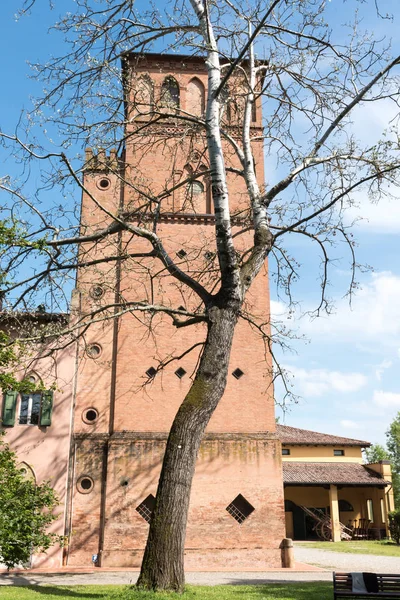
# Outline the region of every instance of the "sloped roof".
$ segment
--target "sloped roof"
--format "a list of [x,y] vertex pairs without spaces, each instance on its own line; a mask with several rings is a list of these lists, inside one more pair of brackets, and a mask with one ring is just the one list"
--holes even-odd
[[376,486],[384,486],[390,484],[376,472],[361,464],[355,463],[325,463],[295,462],[289,461],[283,463],[283,480],[285,485],[330,485],[328,484],[341,485]]
[[347,446],[354,446],[369,447],[371,442],[349,438],[327,434],[277,424],[277,433],[279,438],[283,444],[304,445],[324,445]]

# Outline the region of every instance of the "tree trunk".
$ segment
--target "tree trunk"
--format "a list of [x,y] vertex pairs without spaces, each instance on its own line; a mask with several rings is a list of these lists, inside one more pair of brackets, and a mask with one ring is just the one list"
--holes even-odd
[[206,341],[198,370],[195,379],[174,420],[167,443],[157,492],[155,508],[151,520],[149,533],[137,586],[146,589],[184,591],[184,549],[190,494],[199,447],[206,427],[225,390],[233,336],[238,316],[238,308],[221,308],[213,307],[210,311],[210,319]]

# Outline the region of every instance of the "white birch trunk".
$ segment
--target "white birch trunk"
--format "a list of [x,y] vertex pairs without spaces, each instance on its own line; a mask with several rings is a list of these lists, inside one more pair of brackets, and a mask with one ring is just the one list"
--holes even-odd
[[221,69],[217,44],[213,32],[212,25],[206,12],[204,4],[199,0],[189,0],[199,20],[202,34],[205,41],[207,52],[206,66],[208,73],[208,88],[206,114],[207,143],[210,165],[210,173],[212,196],[214,208],[216,225],[216,241],[221,274],[222,287],[238,301],[240,293],[240,276],[232,237],[229,198],[226,176],[225,164],[220,131],[220,100],[214,96],[221,82]]

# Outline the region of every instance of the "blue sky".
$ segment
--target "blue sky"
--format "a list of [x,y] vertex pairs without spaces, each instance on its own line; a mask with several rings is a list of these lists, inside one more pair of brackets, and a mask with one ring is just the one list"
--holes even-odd
[[[365,218],[356,227],[358,262],[372,264],[373,270],[358,278],[361,288],[354,299],[351,309],[344,296],[349,279],[348,263],[344,260],[336,264],[330,294],[336,306],[333,316],[310,320],[306,317],[287,319],[284,306],[275,295],[272,300],[274,317],[308,337],[308,342],[293,342],[294,353],[278,354],[282,363],[293,375],[293,391],[302,398],[285,414],[285,424],[383,443],[385,439],[385,429],[400,408],[400,267],[399,254],[400,202],[386,200],[378,205],[371,205],[366,198],[360,197],[360,209],[354,209],[354,215]],[[44,60],[51,53],[57,54],[62,51],[61,41],[57,35],[47,33],[48,28],[60,14],[72,4],[72,0],[55,0],[55,10],[49,11],[47,2],[39,1],[31,16],[16,21],[13,15],[19,2],[2,2],[0,8],[0,67],[2,84],[0,98],[0,125],[5,130],[12,131],[22,108],[30,108],[30,96],[40,93],[40,83],[28,78],[30,71],[26,61]],[[310,245],[294,240],[292,248],[302,263],[303,278],[296,288],[296,296],[303,310],[314,309],[318,274]],[[359,137],[377,136],[382,133],[393,108],[383,102],[374,109],[361,110],[354,115],[354,130]],[[375,33],[394,38],[395,45],[400,48],[399,31],[400,8],[396,0],[387,0],[381,4],[381,12],[397,13],[397,21],[381,20],[377,26],[373,15],[363,14],[366,28],[373,20]],[[343,4],[341,0],[332,0],[329,7],[333,26],[347,19],[346,11],[351,3]],[[13,162],[2,153],[1,158],[0,175],[13,172]],[[276,391],[278,402],[283,392],[278,385]]]
[[[361,287],[353,298],[351,308],[345,296],[350,274],[344,251],[342,261],[335,265],[333,280],[329,292],[335,307],[332,315],[315,319],[295,315],[288,320],[284,305],[275,297],[272,301],[272,309],[277,319],[307,338],[307,343],[299,341],[292,344],[294,352],[284,354],[277,350],[280,361],[292,375],[293,392],[300,396],[297,404],[292,404],[285,415],[281,413],[281,421],[289,425],[366,440],[376,443],[385,443],[385,432],[390,422],[400,409],[400,266],[399,258],[400,204],[398,200],[384,200],[375,206],[364,196],[358,198],[360,208],[354,208],[349,216],[362,218],[354,228],[358,263],[371,265],[372,270],[356,278]],[[396,117],[396,111],[388,102],[382,101],[374,107],[362,107],[353,114],[353,130],[357,138],[366,140],[380,138],[390,118]],[[302,311],[313,310],[318,286],[315,258],[308,243],[294,242],[293,249],[302,264],[303,277],[297,288],[296,299],[300,301]],[[399,22],[400,6],[396,1],[381,3],[381,14],[391,12],[396,17],[394,21],[384,20],[374,24],[374,32],[393,39],[394,47],[400,48]],[[331,0],[332,18],[336,25],[345,20],[345,12],[334,13],[339,3]],[[361,10],[366,28],[375,20],[373,14],[366,14]],[[276,395],[278,403],[283,394],[281,386],[276,385]]]

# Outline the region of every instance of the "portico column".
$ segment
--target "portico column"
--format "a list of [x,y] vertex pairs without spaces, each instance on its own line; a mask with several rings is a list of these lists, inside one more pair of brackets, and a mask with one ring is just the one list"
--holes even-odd
[[329,492],[330,510],[330,514],[332,526],[332,541],[337,542],[341,541],[341,535],[339,515],[338,497],[337,486],[335,485],[330,485]]

